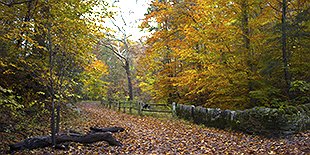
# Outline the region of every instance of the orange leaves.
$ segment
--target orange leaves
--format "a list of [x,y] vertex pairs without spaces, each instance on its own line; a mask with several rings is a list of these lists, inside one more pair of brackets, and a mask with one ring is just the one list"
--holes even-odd
[[[234,96],[242,97],[246,98],[246,83],[248,78],[244,77],[243,73],[248,72],[246,64],[247,60],[246,54],[239,54],[245,51],[243,38],[244,36],[241,21],[242,13],[240,1],[214,0],[193,0],[184,2],[154,2],[151,11],[143,21],[147,23],[156,21],[155,31],[151,37],[147,40],[147,54],[143,60],[141,67],[145,76],[142,80],[153,79],[153,83],[149,85],[149,92],[155,92],[154,96],[163,100],[169,99],[179,102],[194,102],[199,105],[203,105],[209,102],[219,104],[220,102],[227,103],[230,98],[232,103]],[[269,9],[266,13],[254,20],[250,19],[249,24],[252,33],[256,33],[262,29],[256,29],[257,25],[266,25],[270,19],[267,20]],[[249,37],[251,44],[257,46],[257,51],[262,51],[263,45],[266,38],[265,34],[251,34]],[[254,6],[249,7],[249,12],[259,8],[256,3],[250,3]],[[170,98],[171,94],[177,94],[179,98]],[[142,86],[147,87],[146,82]],[[218,99],[216,103],[212,101]],[[242,91],[236,91],[237,88]],[[232,82],[237,80],[238,83]],[[144,63],[147,59],[147,64]]]
[[96,60],[94,61],[85,68],[86,71],[89,72],[94,72],[94,74],[108,74],[108,66],[101,61],[100,60]]
[[[226,105],[222,107],[241,108],[260,105],[267,106],[262,102],[253,100],[251,93],[260,90],[266,91],[265,87],[275,88],[283,91],[284,85],[280,82],[283,78],[280,74],[281,67],[274,64],[279,61],[281,56],[279,39],[281,36],[281,3],[275,1],[235,0],[231,1],[223,0],[189,0],[185,1],[154,2],[149,14],[145,18],[146,23],[153,22],[153,28],[149,25],[145,28],[152,28],[153,35],[147,40],[147,58],[142,60],[148,60],[145,69],[143,72],[145,76],[142,80],[152,79],[153,82],[148,86],[151,93],[155,92],[154,96],[163,100],[174,101],[180,103],[194,103],[197,105],[205,105],[219,107],[226,103]],[[299,1],[289,2],[287,15],[289,13],[287,24],[291,32],[288,32],[288,42],[286,46],[292,51],[291,67],[296,69],[289,70],[293,73],[304,63],[298,63],[292,65],[303,57],[306,58],[304,51],[309,51],[306,47],[301,44],[306,44],[307,38],[297,33],[297,31],[302,31],[307,32],[307,27],[301,28],[303,24],[306,24],[306,18],[302,17],[305,10],[306,2],[303,0]],[[309,79],[306,73],[300,70],[298,74],[300,79]],[[304,39],[296,41],[294,35]],[[279,101],[286,101],[284,94]],[[297,41],[301,45],[299,49],[296,45]],[[298,20],[301,27],[296,27],[293,25],[298,25]],[[269,97],[271,104],[274,97]],[[232,107],[237,104],[241,106],[236,107]],[[145,82],[143,87],[147,87]]]

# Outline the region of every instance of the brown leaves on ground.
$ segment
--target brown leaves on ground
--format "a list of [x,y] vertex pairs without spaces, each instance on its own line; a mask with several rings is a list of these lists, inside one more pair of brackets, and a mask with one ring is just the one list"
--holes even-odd
[[79,105],[83,112],[82,116],[68,124],[74,128],[80,126],[79,130],[86,132],[91,126],[106,127],[117,126],[125,128],[125,132],[113,134],[123,145],[122,147],[108,146],[106,142],[101,142],[85,145],[74,143],[70,145],[70,149],[66,151],[56,150],[49,148],[40,149],[26,152],[27,153],[43,153],[72,154],[158,154],[299,154],[310,154],[310,132],[301,133],[290,137],[278,139],[271,139],[234,132],[225,131],[216,129],[203,127],[179,120],[171,119],[159,119],[152,117],[143,117],[126,114],[101,107],[97,104],[91,103],[84,103]]

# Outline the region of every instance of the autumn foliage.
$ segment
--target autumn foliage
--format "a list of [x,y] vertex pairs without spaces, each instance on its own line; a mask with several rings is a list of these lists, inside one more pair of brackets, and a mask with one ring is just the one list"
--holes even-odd
[[[170,104],[174,103],[235,110],[240,110],[261,106],[281,109],[310,103],[310,48],[309,43],[310,25],[309,0],[303,0],[230,0],[153,0],[140,27],[152,33],[146,40],[133,41],[122,26],[117,26],[113,12],[108,11],[107,0],[0,0],[0,139],[6,143],[41,134],[48,135],[50,130],[53,136],[66,126],[77,126],[67,122],[61,123],[68,111],[74,109],[78,100],[141,100],[150,102]],[[153,153],[188,154],[228,153],[241,151],[247,154],[256,153],[266,154],[309,153],[309,133],[293,136],[288,139],[274,140],[205,128],[178,121],[167,120],[161,121],[154,118],[130,116],[99,108],[97,104],[80,105],[84,112],[81,119],[71,123],[81,123],[83,129],[94,125],[107,126],[116,124],[125,127],[128,132],[121,134],[125,147],[110,148],[102,143],[94,144],[95,152],[117,154],[149,154]],[[77,144],[72,148],[62,153],[87,154],[94,149]],[[108,20],[114,22],[115,30],[105,27]],[[127,20],[122,18],[123,24]],[[7,146],[1,145],[1,149]]]
[[[147,49],[144,55],[139,61],[140,87],[146,92],[152,95],[154,100],[216,107],[238,109],[242,109],[257,106],[277,107],[288,104],[301,104],[309,102],[309,98],[297,99],[303,94],[293,94],[294,82],[301,81],[306,84],[296,89],[305,88],[303,92],[309,94],[309,62],[309,49],[307,45],[310,39],[305,35],[309,33],[309,18],[303,15],[310,10],[306,7],[309,2],[305,1],[293,1],[288,4],[289,13],[286,26],[290,30],[288,34],[287,48],[289,52],[289,69],[291,85],[286,86],[283,70],[281,50],[281,3],[277,1],[268,1],[236,0],[232,1],[220,0],[213,1],[203,0],[178,1],[159,1],[153,2],[141,26],[153,32],[146,42]],[[285,91],[289,87],[290,91]]]

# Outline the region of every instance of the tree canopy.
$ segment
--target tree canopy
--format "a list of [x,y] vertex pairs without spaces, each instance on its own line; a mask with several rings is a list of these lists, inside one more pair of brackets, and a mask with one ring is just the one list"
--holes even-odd
[[[300,104],[309,102],[309,61],[309,18],[309,1],[292,1],[288,2],[270,1],[235,0],[231,1],[223,0],[210,1],[202,0],[189,0],[183,1],[175,0],[167,1],[154,1],[149,9],[149,13],[145,17],[142,27],[150,30],[153,34],[146,42],[147,47],[145,55],[139,61],[139,78],[143,81],[139,84],[143,90],[151,94],[155,100],[199,105],[225,108],[248,108],[256,106],[278,107],[287,104]],[[280,40],[286,28],[286,45]],[[282,53],[283,45],[288,53]],[[283,14],[284,7],[288,11]],[[285,17],[287,23],[282,23]],[[295,89],[303,91],[294,92]]]

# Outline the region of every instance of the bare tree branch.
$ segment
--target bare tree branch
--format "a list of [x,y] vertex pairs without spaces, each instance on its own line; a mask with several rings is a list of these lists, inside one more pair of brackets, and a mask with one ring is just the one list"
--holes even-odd
[[114,53],[118,60],[119,59],[122,63],[124,66],[125,64],[126,58],[120,54],[116,48],[110,43],[102,43],[103,46],[107,48]]
[[122,14],[121,17],[121,18],[125,26],[127,26],[127,24]]

